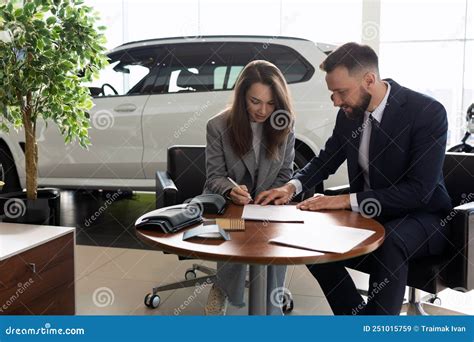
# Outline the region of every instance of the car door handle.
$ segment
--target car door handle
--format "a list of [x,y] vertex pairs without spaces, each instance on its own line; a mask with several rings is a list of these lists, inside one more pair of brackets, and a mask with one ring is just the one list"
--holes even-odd
[[122,104],[124,105],[120,105],[114,108],[114,111],[119,112],[132,112],[136,110],[138,108],[133,104]]

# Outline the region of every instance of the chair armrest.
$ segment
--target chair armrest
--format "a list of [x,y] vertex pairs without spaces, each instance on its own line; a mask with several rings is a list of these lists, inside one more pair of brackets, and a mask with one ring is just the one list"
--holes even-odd
[[324,194],[327,195],[331,196],[345,194],[349,194],[350,192],[350,188],[348,184],[346,184],[344,185],[338,186],[325,189]]
[[169,176],[167,172],[163,171],[156,171],[156,208],[161,208],[176,204],[178,196],[178,190],[174,182]]
[[443,219],[443,224],[450,224],[450,232],[449,257],[449,261],[447,269],[448,273],[448,286],[451,288],[462,288],[468,291],[474,289],[474,267],[472,266],[474,262],[474,254],[472,249],[474,248],[474,203],[467,203],[457,207],[452,211]]

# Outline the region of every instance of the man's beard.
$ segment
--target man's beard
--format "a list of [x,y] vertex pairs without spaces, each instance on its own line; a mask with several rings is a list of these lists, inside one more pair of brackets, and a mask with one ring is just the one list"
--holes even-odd
[[349,112],[345,112],[346,115],[349,119],[356,120],[364,116],[365,112],[366,112],[371,100],[372,96],[366,91],[361,86],[361,97],[359,102],[360,103],[353,107],[349,106],[352,110],[349,114]]

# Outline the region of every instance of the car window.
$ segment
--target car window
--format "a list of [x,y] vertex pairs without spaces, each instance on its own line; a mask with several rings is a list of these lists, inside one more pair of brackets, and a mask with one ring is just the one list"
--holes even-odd
[[226,72],[229,63],[229,59],[219,51],[225,43],[215,44],[217,43],[193,43],[191,44],[179,44],[168,47],[171,58],[171,63],[160,71],[160,75],[157,81],[158,83],[163,82],[162,86],[159,92],[169,93],[198,92],[224,89],[224,84]]
[[146,82],[148,77],[156,77],[156,73],[151,72],[155,68],[157,59],[163,54],[161,49],[150,47],[147,48],[129,49],[116,52],[109,55],[109,65],[100,72],[99,79],[88,85],[91,89],[92,94],[96,96],[115,96],[136,94],[140,94],[146,92],[146,84],[151,82]]
[[244,67],[245,66],[222,66],[224,67],[219,67],[214,70],[214,89],[233,89],[238,76]]
[[[314,69],[312,65],[301,56],[298,52],[293,49],[283,45],[268,43],[263,44],[255,43],[234,43],[235,45],[230,48],[232,56],[232,64],[235,66],[239,65],[242,66],[253,60],[261,59],[269,61],[276,65],[282,72],[288,84],[309,80],[314,73]],[[236,78],[238,74],[233,76]]]
[[258,59],[265,59],[277,65],[283,73],[288,83],[300,82],[309,79],[314,72],[314,68],[300,55],[294,50],[282,45],[237,42],[207,43],[194,43],[178,44],[167,47],[169,53],[172,57],[169,65],[163,65],[154,88],[153,93],[184,93],[223,90],[232,90],[239,74],[248,62]]

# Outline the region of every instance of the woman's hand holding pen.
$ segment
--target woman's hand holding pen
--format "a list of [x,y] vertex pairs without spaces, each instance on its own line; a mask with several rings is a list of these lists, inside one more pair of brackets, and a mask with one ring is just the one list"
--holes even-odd
[[234,186],[229,193],[229,196],[233,203],[240,205],[244,205],[249,203],[253,200],[250,194],[246,185],[240,185],[235,182],[232,178],[228,177],[227,178]]
[[248,188],[244,185],[239,185],[241,186],[236,186],[232,188],[229,194],[229,196],[233,203],[240,205],[244,205],[249,204],[252,200],[252,199],[248,190]]

